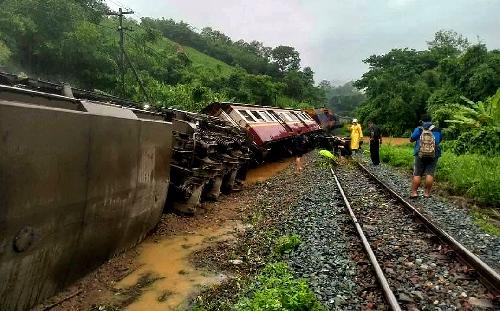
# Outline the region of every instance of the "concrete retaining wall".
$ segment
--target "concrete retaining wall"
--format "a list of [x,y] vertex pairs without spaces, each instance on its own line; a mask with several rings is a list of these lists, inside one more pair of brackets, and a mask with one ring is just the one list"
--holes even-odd
[[15,92],[0,90],[0,310],[24,310],[55,293],[114,255],[138,243],[158,223],[166,199],[168,186],[172,137],[170,123],[160,121],[140,119],[131,111],[121,108],[68,100],[68,109],[64,109],[64,99],[54,98],[57,105],[51,106],[51,96],[20,93],[23,103],[16,101]]

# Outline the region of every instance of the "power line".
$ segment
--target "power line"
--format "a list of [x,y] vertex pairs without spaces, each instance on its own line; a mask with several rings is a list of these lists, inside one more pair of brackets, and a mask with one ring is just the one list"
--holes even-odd
[[125,56],[124,43],[124,30],[128,30],[129,29],[124,29],[123,24],[123,16],[126,15],[135,13],[132,11],[123,11],[121,7],[120,7],[118,12],[109,12],[105,14],[108,15],[119,16],[119,25],[118,30],[120,34],[120,63],[121,75],[122,93],[124,96],[125,92],[125,67],[124,60]]

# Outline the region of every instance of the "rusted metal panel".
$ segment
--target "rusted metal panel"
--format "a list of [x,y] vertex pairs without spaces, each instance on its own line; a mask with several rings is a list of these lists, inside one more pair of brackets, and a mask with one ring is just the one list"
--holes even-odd
[[[51,96],[41,96],[37,103],[37,92],[20,91],[16,101],[16,91],[3,88],[0,93],[0,305],[2,310],[23,310],[58,291],[110,257],[136,244],[156,225],[162,212],[168,189],[172,138],[171,123],[159,121],[141,119],[127,109],[88,103],[57,97],[57,105],[53,108]],[[69,108],[64,110],[66,100]]]

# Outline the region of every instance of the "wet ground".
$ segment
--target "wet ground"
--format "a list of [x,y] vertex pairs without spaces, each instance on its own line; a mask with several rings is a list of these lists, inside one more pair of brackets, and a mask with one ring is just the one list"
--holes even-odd
[[101,311],[114,310],[174,310],[185,309],[191,298],[196,296],[202,289],[227,279],[227,274],[196,267],[192,264],[192,254],[219,243],[231,241],[243,230],[242,219],[248,214],[247,210],[252,207],[254,199],[252,187],[257,183],[261,183],[284,170],[293,162],[293,158],[272,163],[268,163],[249,171],[244,191],[221,197],[219,202],[205,203],[195,217],[184,217],[172,214],[165,214],[153,234],[135,248],[111,260],[70,288],[33,309],[38,310],[97,310]]
[[125,310],[148,310],[155,311],[174,310],[182,307],[189,295],[198,291],[205,286],[215,284],[225,279],[225,275],[218,273],[196,269],[190,262],[189,258],[192,253],[212,243],[235,238],[233,234],[240,226],[238,221],[228,221],[217,228],[211,227],[192,233],[184,234],[156,241],[149,241],[140,245],[139,255],[136,260],[139,264],[139,268],[116,284],[115,288],[119,290],[125,290],[132,288],[142,280],[147,279],[154,280],[150,286],[133,302]]
[[51,310],[176,310],[191,309],[195,303],[202,306],[207,310],[229,310],[264,265],[271,260],[276,260],[273,254],[275,240],[282,235],[296,233],[302,236],[303,242],[296,251],[282,259],[288,262],[296,276],[306,278],[312,290],[328,310],[363,310],[386,309],[366,259],[349,229],[350,223],[331,177],[314,152],[304,157],[305,169],[302,173],[295,172],[292,159],[266,165],[250,172],[244,190],[221,198],[219,202],[204,204],[195,217],[183,217],[167,213],[152,234],[139,246],[113,259],[72,287],[47,302],[45,306],[68,299],[55,305]]
[[256,168],[253,169],[248,172],[245,182],[248,185],[252,185],[258,182],[262,182],[266,180],[280,172],[289,166],[289,165],[294,163],[295,158],[289,158],[274,162],[269,163],[265,163]]

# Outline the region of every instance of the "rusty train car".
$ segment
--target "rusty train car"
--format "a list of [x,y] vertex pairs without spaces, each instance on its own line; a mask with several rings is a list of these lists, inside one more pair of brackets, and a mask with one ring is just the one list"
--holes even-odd
[[261,160],[271,156],[282,157],[293,153],[292,139],[298,135],[311,135],[322,130],[320,126],[311,115],[301,110],[295,109],[286,109],[274,107],[222,102],[223,103],[213,103],[205,108],[203,112],[216,116],[230,124],[237,126],[245,130],[252,143],[252,149],[255,157]]
[[108,259],[136,245],[155,227],[165,209],[172,209],[190,215],[203,200],[216,200],[223,193],[239,190],[249,167],[258,154],[264,156],[272,151],[289,149],[291,139],[297,135],[320,135],[321,127],[310,113],[298,110],[229,103],[213,103],[201,114],[170,109],[154,112],[138,109],[136,103],[109,95],[75,88],[63,84],[18,77],[14,75],[0,72],[0,310],[25,310],[64,288]]

